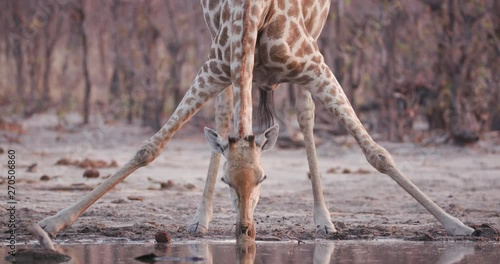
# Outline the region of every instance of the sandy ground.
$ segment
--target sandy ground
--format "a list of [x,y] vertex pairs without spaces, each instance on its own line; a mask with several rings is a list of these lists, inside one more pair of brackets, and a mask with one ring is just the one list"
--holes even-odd
[[[210,153],[209,147],[204,140],[201,128],[190,126],[182,129],[169,144],[163,154],[148,166],[135,172],[91,207],[71,226],[61,231],[56,238],[56,243],[106,241],[113,242],[130,240],[151,241],[158,230],[168,230],[176,241],[202,239],[232,239],[236,215],[229,199],[229,187],[219,180],[216,186],[214,213],[209,232],[202,237],[186,234],[186,228],[201,200]],[[38,221],[57,212],[77,200],[115,171],[116,167],[98,169],[101,177],[91,179],[83,177],[85,169],[72,165],[54,165],[63,158],[80,162],[85,159],[100,160],[110,163],[114,160],[120,167],[133,155],[140,143],[151,135],[151,131],[121,124],[79,127],[69,118],[68,125],[60,127],[56,116],[37,115],[23,122],[26,133],[20,137],[20,143],[13,143],[9,132],[1,131],[0,147],[6,151],[13,148],[16,152],[17,171],[16,194],[17,203],[16,222]],[[421,206],[388,177],[377,172],[367,163],[360,150],[350,138],[340,137],[325,140],[317,147],[326,202],[340,234],[326,236],[327,239],[350,239],[401,238],[411,240],[448,240],[453,239],[486,240],[478,237],[458,238],[446,237],[441,225]],[[491,134],[477,144],[466,148],[447,145],[425,146],[380,142],[389,150],[404,173],[445,210],[469,225],[476,226],[485,223],[500,229],[500,141],[498,135]],[[262,162],[268,178],[262,185],[261,198],[255,213],[257,240],[311,240],[315,238],[315,228],[312,216],[313,202],[311,187],[307,174],[308,168],[304,148],[288,149],[276,148],[263,154]],[[6,152],[0,155],[1,164],[0,179],[2,189],[6,192]],[[34,239],[22,228],[17,235],[18,244]],[[1,217],[0,232],[5,234],[7,217]],[[6,202],[2,202],[0,206],[5,215]],[[47,181],[40,180],[43,175],[49,176]]]

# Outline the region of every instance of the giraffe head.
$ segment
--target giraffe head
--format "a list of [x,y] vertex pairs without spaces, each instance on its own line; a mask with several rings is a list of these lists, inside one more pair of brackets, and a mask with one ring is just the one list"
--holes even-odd
[[205,135],[212,150],[217,153],[222,153],[227,160],[224,165],[222,181],[229,185],[233,202],[237,212],[237,221],[235,230],[237,242],[252,241],[255,239],[255,230],[253,218],[254,211],[260,196],[260,185],[266,178],[266,176],[260,162],[260,157],[262,152],[270,149],[275,145],[278,135],[279,127],[276,125],[266,130],[262,135],[256,137],[252,135],[241,138],[230,138],[226,141],[213,130],[205,127]]

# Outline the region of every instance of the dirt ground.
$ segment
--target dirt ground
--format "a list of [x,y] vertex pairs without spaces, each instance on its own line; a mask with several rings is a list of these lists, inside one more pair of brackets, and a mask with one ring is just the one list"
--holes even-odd
[[[202,126],[191,125],[182,129],[168,145],[163,154],[145,168],[139,169],[88,209],[72,226],[61,231],[55,239],[56,243],[71,242],[82,242],[152,241],[157,230],[168,230],[175,241],[202,239],[232,239],[236,215],[229,199],[229,187],[219,180],[216,185],[214,216],[208,233],[203,236],[188,235],[186,228],[200,202],[210,155],[210,150],[203,137]],[[6,190],[6,150],[16,150],[17,180],[15,185],[17,204],[16,221],[22,222],[37,221],[54,214],[80,198],[118,169],[113,161],[120,167],[133,155],[139,144],[151,135],[152,131],[122,124],[78,127],[78,118],[69,116],[64,127],[54,114],[36,115],[22,123],[26,133],[19,137],[6,131],[1,131],[0,146],[4,151],[0,156],[1,165],[0,178],[2,189]],[[325,199],[339,234],[327,235],[326,239],[360,239],[391,238],[413,240],[498,240],[499,236],[487,237],[447,237],[439,223],[421,206],[388,177],[377,172],[369,165],[353,140],[347,137],[324,138],[318,148]],[[398,165],[407,176],[446,211],[472,226],[486,224],[500,230],[500,136],[491,132],[473,146],[461,147],[446,145],[417,146],[413,144],[380,143],[392,153]],[[268,178],[262,185],[261,198],[255,213],[257,240],[311,240],[315,238],[315,228],[312,216],[313,202],[311,187],[307,174],[308,166],[303,148],[276,148],[263,154],[262,162]],[[92,165],[96,166],[100,176],[96,178],[84,178],[83,173]],[[17,235],[18,244],[34,239],[22,228]],[[5,234],[7,217],[1,217],[0,232]],[[1,203],[2,210],[7,208],[7,203]],[[58,162],[67,165],[54,165]]]

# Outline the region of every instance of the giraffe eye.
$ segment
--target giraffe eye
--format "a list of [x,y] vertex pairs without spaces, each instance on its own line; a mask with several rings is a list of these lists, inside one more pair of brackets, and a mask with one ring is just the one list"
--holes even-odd
[[259,184],[263,182],[263,181],[267,179],[267,175],[264,175],[259,181],[257,184]]
[[228,182],[226,181],[224,177],[223,178],[222,176],[221,181],[231,187],[233,186]]

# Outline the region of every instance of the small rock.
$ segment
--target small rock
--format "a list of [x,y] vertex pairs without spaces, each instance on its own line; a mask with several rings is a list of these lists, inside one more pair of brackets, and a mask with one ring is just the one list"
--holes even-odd
[[70,160],[66,158],[61,158],[63,159],[59,159],[56,163],[55,165],[72,165],[75,163]]
[[3,148],[0,147],[0,154],[3,154],[4,152]]
[[128,201],[129,200],[136,201],[140,201],[144,200],[144,197],[138,196],[127,196]]
[[16,252],[15,256],[8,255],[5,259],[6,261],[14,263],[55,263],[68,262],[71,258],[71,257],[57,252],[49,249],[41,248],[34,248],[30,249],[21,249],[17,252]]
[[334,226],[337,228],[343,229],[346,228],[346,224],[344,222],[340,222],[336,221],[337,222],[333,222]]
[[41,181],[49,181],[50,179],[51,178],[47,175],[42,175],[40,178]]
[[196,186],[192,184],[188,183],[190,184],[186,184],[183,186],[189,190],[192,190],[196,188]]
[[123,199],[119,199],[111,201],[112,204],[120,204],[125,203],[127,202]]
[[78,166],[82,168],[104,168],[108,166],[107,162],[102,160],[92,160],[87,158],[80,162],[79,162]]
[[109,163],[108,167],[112,167],[113,168],[118,167],[118,163],[114,160],[112,160],[110,164]]
[[464,208],[456,204],[451,203],[450,205],[449,203],[449,206],[450,210],[460,212],[464,211]]
[[166,182],[161,182],[160,184],[160,188],[163,189],[171,189],[174,185],[173,181],[169,180]]
[[158,231],[155,235],[155,241],[158,243],[170,243],[171,239],[170,233],[166,231]]
[[346,169],[343,169],[342,173],[345,174],[350,174],[352,171],[350,169],[344,168]]
[[337,173],[337,169],[335,168],[331,168],[327,170],[327,174],[328,173],[334,174]]
[[36,172],[37,168],[37,163],[32,163],[34,164],[29,165],[27,169],[27,172],[33,173],[31,172]]
[[98,171],[94,169],[89,169],[84,172],[83,177],[88,178],[98,178],[99,176],[99,171]]
[[497,230],[492,226],[488,224],[484,224],[484,223],[479,226],[472,225],[474,226],[471,227],[475,229],[475,231],[470,235],[478,237],[483,237],[498,241],[500,241],[500,232]]
[[363,169],[358,169],[358,170],[354,172],[357,174],[369,174],[370,172],[370,171]]

